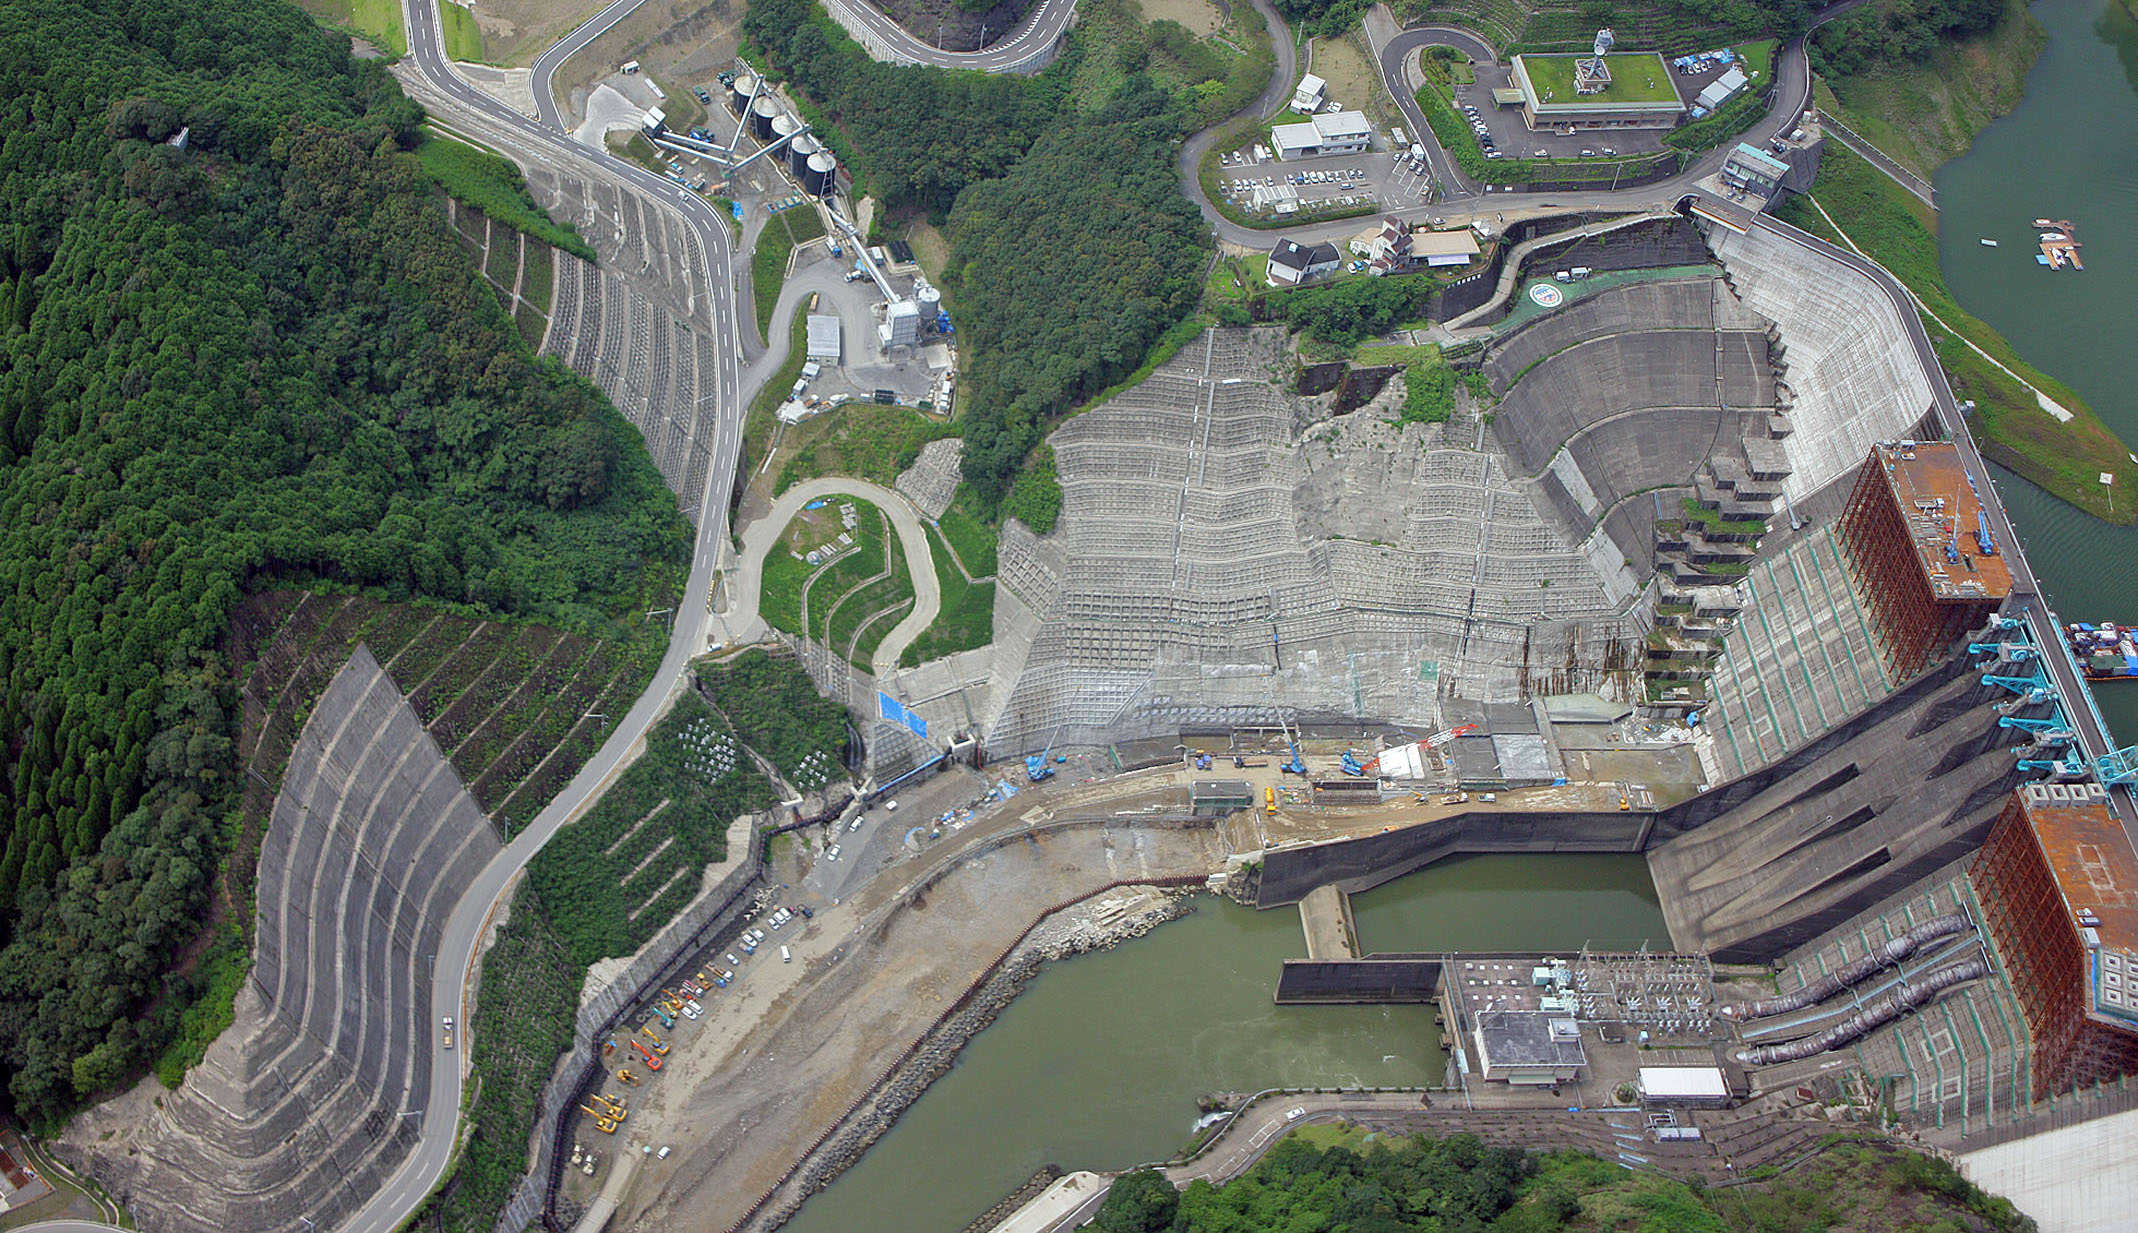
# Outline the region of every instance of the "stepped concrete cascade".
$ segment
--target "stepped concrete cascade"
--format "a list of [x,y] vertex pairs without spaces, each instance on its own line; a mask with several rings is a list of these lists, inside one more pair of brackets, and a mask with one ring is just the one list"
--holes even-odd
[[[1703,761],[1724,785],[1714,796],[1720,811],[1650,851],[1647,858],[1677,948],[1708,951],[1724,962],[1762,961],[1818,935],[1860,909],[1975,851],[2019,777],[2006,732],[1997,728],[1999,698],[1963,662],[1951,661],[1820,730],[1813,700],[1818,688],[1803,673],[1825,670],[1825,653],[1792,654],[1762,677],[1774,706],[1767,722],[1794,732],[1798,707],[1814,736],[1738,776],[1728,737],[1710,732]],[[1732,650],[1715,676],[1718,693],[1732,694],[1740,653],[1767,662],[1790,640],[1779,629],[1771,647],[1757,614],[1766,602],[1770,628],[1798,598],[1778,595],[1771,601],[1755,600],[1736,618]],[[1828,688],[1854,688],[1852,671],[1837,661]]]
[[1855,474],[1876,441],[1908,437],[1932,406],[1933,395],[1926,375],[1914,355],[1905,324],[1883,292],[1868,277],[1839,262],[1826,260],[1762,228],[1742,236],[1718,227],[1710,232],[1710,243],[1744,303],[1775,324],[1780,334],[1777,360],[1782,372],[1780,406],[1788,415],[1789,432],[1782,438],[1792,471],[1784,486],[1789,500],[1800,505],[1836,481]]
[[1036,747],[1064,725],[1063,740],[1119,739],[1186,726],[1267,722],[1276,714],[1434,722],[1444,692],[1502,700],[1555,689],[1607,687],[1607,665],[1641,634],[1631,600],[1639,584],[1616,545],[1601,546],[1548,520],[1472,417],[1463,425],[1395,425],[1400,381],[1345,417],[1283,388],[1293,363],[1280,329],[1215,329],[1188,346],[1144,381],[1063,425],[1052,437],[1065,501],[1056,532],[1041,540],[1013,522],[1001,541],[989,736],[993,748]]
[[153,1230],[302,1230],[332,1227],[366,1201],[414,1146],[414,1118],[428,1098],[431,1054],[440,1046],[440,1016],[460,1012],[430,1005],[429,963],[452,906],[500,846],[493,829],[416,716],[365,647],[360,647],[322,693],[293,751],[262,847],[256,893],[254,970],[238,996],[235,1019],[177,1091],[163,1094],[156,1082],[82,1115],[69,1139],[99,1178]]

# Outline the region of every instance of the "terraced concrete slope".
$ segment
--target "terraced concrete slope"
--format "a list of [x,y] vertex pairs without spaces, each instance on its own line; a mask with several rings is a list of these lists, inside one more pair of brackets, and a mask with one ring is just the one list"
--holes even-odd
[[259,862],[254,970],[237,1001],[236,1018],[177,1092],[164,1094],[154,1081],[85,1115],[69,1138],[88,1150],[94,1172],[150,1231],[331,1229],[360,1205],[406,1156],[416,1140],[416,1118],[429,1096],[431,1051],[439,1048],[439,1016],[459,1011],[431,1006],[429,965],[450,909],[500,845],[487,821],[419,720],[367,649],[360,647],[319,698],[291,757]]
[[1013,523],[1002,539],[996,614],[992,741],[998,748],[1039,747],[1059,725],[1065,740],[1109,739],[1188,726],[1267,722],[1276,711],[1314,717],[1388,717],[1430,723],[1444,694],[1506,700],[1539,691],[1600,688],[1638,633],[1629,620],[1635,584],[1614,547],[1599,552],[1551,524],[1470,415],[1460,424],[1393,424],[1400,384],[1345,417],[1287,390],[1292,363],[1282,330],[1216,330],[1191,343],[1142,383],[1069,421],[1052,436],[1063,490],[1062,520],[1045,541]]

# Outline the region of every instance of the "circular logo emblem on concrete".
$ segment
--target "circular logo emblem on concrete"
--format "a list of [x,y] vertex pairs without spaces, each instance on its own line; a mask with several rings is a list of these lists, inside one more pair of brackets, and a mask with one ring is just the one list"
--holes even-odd
[[1534,303],[1541,307],[1549,309],[1558,307],[1563,303],[1564,293],[1555,284],[1539,282],[1531,285],[1527,293]]

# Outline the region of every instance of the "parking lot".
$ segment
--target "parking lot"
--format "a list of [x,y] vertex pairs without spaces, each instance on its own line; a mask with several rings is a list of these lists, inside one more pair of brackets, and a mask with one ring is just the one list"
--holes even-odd
[[1480,68],[1477,84],[1455,87],[1455,101],[1475,126],[1482,124],[1487,131],[1478,138],[1490,157],[1495,149],[1505,158],[1602,158],[1649,153],[1662,149],[1667,129],[1555,130],[1529,129],[1518,106],[1500,107],[1491,100],[1495,84],[1505,86],[1509,70]]
[[1253,185],[1295,193],[1302,209],[1329,204],[1369,204],[1379,208],[1407,208],[1431,201],[1431,176],[1420,173],[1410,159],[1386,150],[1369,150],[1361,153],[1256,161],[1250,150],[1221,156],[1220,187],[1226,199],[1244,208],[1251,208]]

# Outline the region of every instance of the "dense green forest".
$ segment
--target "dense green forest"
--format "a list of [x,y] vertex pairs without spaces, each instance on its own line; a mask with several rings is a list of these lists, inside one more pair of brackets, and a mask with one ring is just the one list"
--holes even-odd
[[217,651],[238,597],[263,581],[323,579],[591,628],[683,557],[688,533],[633,432],[588,383],[530,353],[447,229],[436,194],[413,155],[420,113],[379,63],[350,60],[347,40],[277,0],[73,0],[0,9],[0,679],[0,730],[8,738],[0,815],[0,1049],[13,1106],[46,1119],[134,1074],[168,1037],[184,1008],[165,985],[175,952],[202,929],[208,890],[227,849],[237,804],[233,666]]
[[1473,1134],[1456,1134],[1445,1139],[1372,1133],[1352,1128],[1309,1125],[1282,1138],[1249,1172],[1219,1188],[1198,1180],[1180,1193],[1156,1170],[1136,1170],[1115,1180],[1091,1227],[1101,1233],[1270,1233],[1281,1230],[1341,1230],[1347,1233],[1554,1233],[1561,1230],[1638,1230],[1642,1233],[1822,1233],[1835,1227],[1870,1233],[2032,1233],[2035,1224],[2005,1200],[1985,1193],[1941,1160],[1875,1141],[1835,1141],[1786,1172],[1770,1164],[1751,1171],[1744,1183],[1715,1187],[1649,1172],[1634,1172],[1592,1155],[1568,1151],[1541,1154],[1486,1146]]
[[2004,0],[1884,0],[1864,7],[1822,27],[1810,41],[1814,66],[1823,76],[1850,76],[1893,61],[1920,63],[1928,60],[1942,45],[1990,30],[2004,13]]
[[807,673],[792,655],[755,648],[730,659],[700,662],[696,670],[698,684],[747,746],[772,763],[791,786],[810,792],[843,775],[847,745],[847,714],[844,707],[820,695]]
[[1180,139],[1229,97],[1225,83],[1189,82],[1179,66],[1197,58],[1167,54],[1171,85],[1148,72],[1165,48],[1146,48],[1143,68],[1107,74],[1103,89],[1073,90],[1087,49],[1074,37],[1053,65],[1033,78],[878,65],[810,0],[754,0],[743,19],[744,36],[773,72],[789,80],[848,135],[868,183],[892,209],[918,208],[946,218],[953,248],[949,281],[958,300],[966,355],[962,416],[964,478],[990,511],[998,506],[1053,420],[1134,368],[1157,338],[1193,308],[1210,244],[1206,227],[1180,190],[1172,161]]

